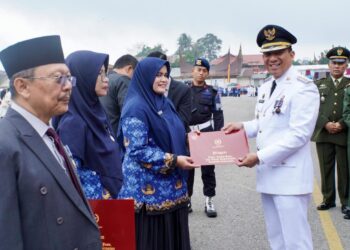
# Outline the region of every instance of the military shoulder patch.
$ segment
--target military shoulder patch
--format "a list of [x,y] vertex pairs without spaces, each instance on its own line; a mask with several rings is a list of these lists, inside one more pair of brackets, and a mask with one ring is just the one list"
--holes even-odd
[[192,84],[192,81],[190,80],[186,80],[185,79],[184,84],[190,86],[191,88]]

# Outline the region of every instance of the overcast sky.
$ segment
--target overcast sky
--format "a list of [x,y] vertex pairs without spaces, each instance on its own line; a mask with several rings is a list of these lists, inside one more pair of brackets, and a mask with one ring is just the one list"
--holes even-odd
[[123,0],[106,0],[102,1],[90,0],[60,0],[56,1],[22,0],[0,0],[0,51],[15,42],[39,36],[57,34],[61,35],[65,56],[74,51],[83,49],[110,54],[110,61],[111,65],[120,56],[127,53],[135,54],[137,45],[143,44],[153,46],[159,43],[168,50],[169,55],[174,53],[177,47],[177,39],[181,33],[186,33],[196,40],[208,33],[213,33],[223,41],[222,49],[220,54],[225,54],[230,47],[232,53],[236,55],[241,43],[244,54],[259,54],[259,49],[255,42],[258,31],[267,24],[277,24],[284,27],[297,37],[298,42],[294,47],[297,59],[307,58],[312,59],[314,55],[318,56],[323,50],[328,49],[335,45],[340,45],[350,47],[350,0],[333,1],[315,0],[294,0],[286,1],[266,0],[262,1],[208,0],[203,1],[193,0]]

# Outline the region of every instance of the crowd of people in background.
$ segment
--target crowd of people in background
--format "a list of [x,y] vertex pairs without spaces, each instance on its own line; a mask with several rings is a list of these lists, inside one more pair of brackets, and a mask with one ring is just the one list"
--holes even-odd
[[3,88],[0,93],[0,118],[1,118],[5,115],[8,108],[9,108],[11,99],[10,92],[8,88]]
[[[198,166],[191,159],[186,137],[189,132],[207,132],[223,130],[228,133],[244,129],[249,137],[257,137],[257,151],[249,153],[238,162],[238,166],[257,167],[257,189],[261,194],[269,242],[272,249],[312,249],[311,230],[306,216],[313,187],[313,164],[310,149],[310,139],[316,142],[320,166],[323,201],[316,209],[327,210],[335,206],[335,165],[338,173],[338,190],[344,219],[350,219],[349,180],[350,153],[348,128],[350,124],[350,80],[344,76],[350,56],[350,52],[345,47],[335,47],[328,52],[330,76],[315,82],[299,75],[291,64],[295,54],[291,46],[297,42],[296,37],[280,26],[269,25],[262,28],[257,37],[267,71],[271,75],[259,89],[253,86],[246,88],[248,96],[258,96],[254,119],[247,122],[232,122],[225,125],[220,91],[206,82],[210,73],[210,64],[206,58],[200,57],[193,62],[192,79],[184,83],[170,77],[171,67],[164,52],[155,51],[139,61],[129,53],[117,59],[112,69],[108,72],[109,54],[91,51],[76,51],[64,58],[59,36],[39,37],[14,44],[0,52],[0,59],[10,80],[10,87],[1,91],[0,150],[0,249],[101,249],[101,241],[98,228],[87,199],[134,199],[136,244],[138,250],[160,249],[191,250],[188,215],[193,209],[191,202],[196,168],[200,168],[203,185],[203,209],[208,218],[215,218],[218,214],[214,202],[216,187],[215,165]],[[236,88],[235,96],[240,96],[240,89]],[[64,230],[58,227],[64,224]]]

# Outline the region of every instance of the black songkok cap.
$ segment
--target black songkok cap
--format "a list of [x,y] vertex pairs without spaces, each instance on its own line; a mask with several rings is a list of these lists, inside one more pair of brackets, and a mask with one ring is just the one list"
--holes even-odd
[[266,52],[279,50],[288,48],[289,47],[297,42],[297,38],[284,28],[277,25],[267,25],[261,29],[258,34],[257,39],[257,43],[260,48],[261,46],[261,52]]
[[350,57],[350,52],[347,48],[343,47],[335,47],[328,51],[328,52],[326,55],[326,57],[332,61],[337,62],[346,62]]
[[0,59],[7,74],[8,78],[11,78],[14,74],[24,70],[32,68],[43,65],[57,63],[65,63],[60,37],[56,35],[52,36],[47,36],[35,38],[23,41],[10,46],[0,52]]
[[210,68],[210,65],[208,61],[209,60],[207,60],[204,58],[197,58],[195,61],[194,66],[200,66],[205,67],[209,72]]

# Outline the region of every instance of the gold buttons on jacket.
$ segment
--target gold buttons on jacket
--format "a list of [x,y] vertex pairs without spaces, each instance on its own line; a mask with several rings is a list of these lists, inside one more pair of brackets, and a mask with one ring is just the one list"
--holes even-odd
[[335,93],[333,94],[336,96],[339,94]]
[[336,114],[336,111],[333,111],[333,114]]
[[337,102],[334,102],[334,105],[337,105]]

